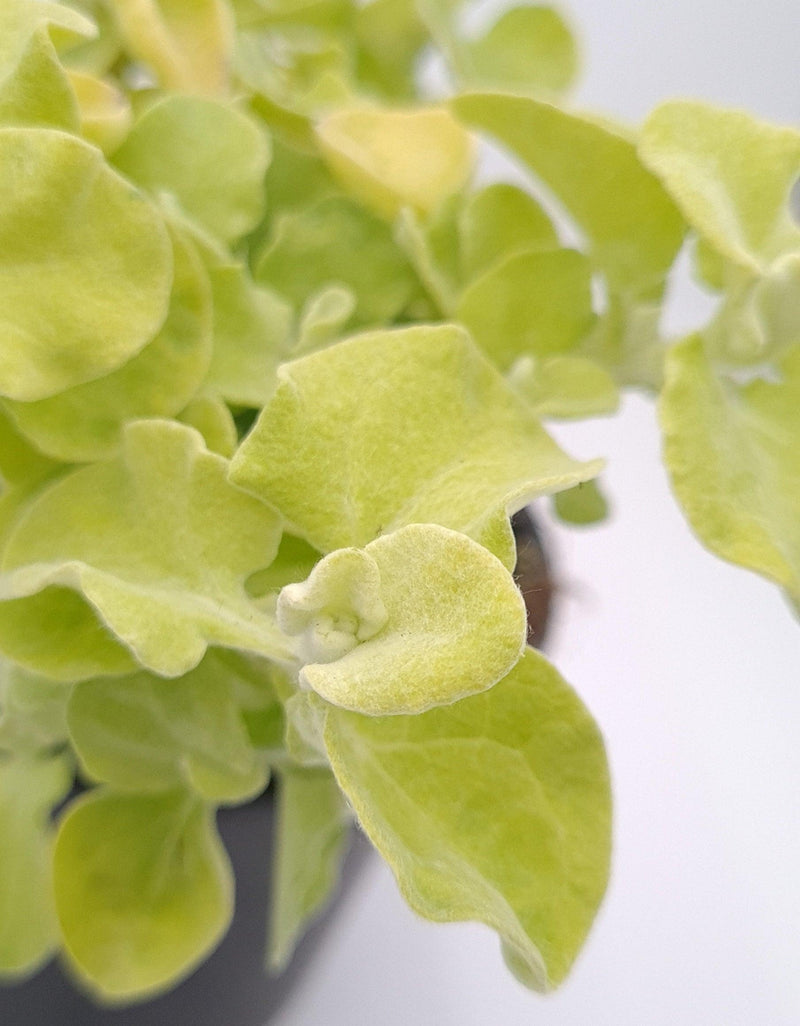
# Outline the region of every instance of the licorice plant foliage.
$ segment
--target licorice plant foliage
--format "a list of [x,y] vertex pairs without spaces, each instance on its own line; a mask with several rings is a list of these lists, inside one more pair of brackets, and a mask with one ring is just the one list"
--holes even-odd
[[[466,32],[460,0],[5,0],[0,11],[0,888],[0,977],[13,982],[58,955],[98,1002],[135,1002],[175,985],[213,950],[230,920],[235,882],[215,825],[216,807],[250,801],[278,778],[279,833],[266,965],[279,969],[336,884],[348,822],[354,817],[391,867],[410,906],[433,920],[477,919],[498,931],[510,969],[533,989],[552,989],[568,974],[604,893],[610,858],[610,785],[602,739],[589,713],[546,658],[526,646],[525,607],[515,582],[511,515],[537,496],[557,494],[556,513],[579,524],[604,515],[598,461],[574,461],[549,436],[541,420],[613,414],[623,387],[658,392],[666,459],[677,496],[698,536],[721,556],[767,575],[800,605],[800,234],[787,200],[800,170],[800,134],[693,101],[663,104],[637,132],[562,105],[576,70],[576,45],[562,17],[548,6],[518,6],[480,33]],[[690,245],[698,278],[719,297],[713,319],[688,339],[664,340],[658,326],[668,275],[682,247]],[[504,146],[518,163],[514,180],[475,184],[481,138]],[[446,72],[436,96],[419,69],[437,59]],[[86,791],[63,805],[77,773]]]

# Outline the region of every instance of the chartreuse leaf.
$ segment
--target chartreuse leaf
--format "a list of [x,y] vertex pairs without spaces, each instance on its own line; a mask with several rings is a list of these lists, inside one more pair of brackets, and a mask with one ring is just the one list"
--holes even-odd
[[336,889],[346,848],[348,826],[350,819],[339,787],[328,769],[287,766],[281,770],[276,828],[277,838],[274,855],[270,913],[268,963],[270,969],[279,970],[287,964],[296,944],[310,920],[319,913]]
[[589,239],[593,263],[606,274],[612,289],[641,294],[659,293],[665,276],[680,248],[685,230],[681,214],[656,177],[640,161],[634,143],[625,135],[602,123],[531,98],[502,94],[474,93],[455,97],[450,104],[456,115],[475,127],[485,131],[514,152],[559,199]]
[[126,95],[111,82],[88,73],[71,69],[68,74],[70,84],[75,94],[79,106],[81,134],[90,142],[98,146],[107,154],[116,150],[126,136],[132,124],[131,105]]
[[472,170],[473,148],[469,135],[447,110],[439,108],[399,110],[371,107],[361,107],[336,111],[316,125],[316,136],[323,155],[334,175],[349,193],[380,216],[392,221],[402,207],[408,206],[428,214],[465,184]]
[[691,336],[669,350],[666,367],[666,381],[660,403],[660,419],[665,442],[664,453],[672,485],[692,527],[706,546],[719,556],[759,572],[782,586],[797,603],[800,596],[800,473],[797,441],[800,436],[800,347],[795,346],[779,365],[780,381],[755,380],[743,388],[713,370],[698,336]]
[[415,716],[368,717],[329,706],[324,737],[334,773],[369,837],[392,868],[404,897],[417,912],[438,922],[476,919],[499,931],[512,969],[530,986],[545,991],[563,980],[586,935],[607,883],[610,847],[610,800],[608,771],[601,737],[590,715],[552,666],[533,649],[529,650],[507,677],[485,693]]
[[359,325],[391,322],[407,304],[415,287],[414,275],[405,256],[396,244],[389,226],[347,198],[335,195],[298,211],[284,214],[276,220],[273,236],[257,265],[256,276],[260,282],[282,294],[298,308],[327,285],[342,285],[352,290],[358,300],[353,319]]
[[523,357],[516,361],[509,374],[509,383],[530,405],[537,416],[544,418],[581,418],[613,413],[617,408],[620,399],[617,387],[609,372],[594,361],[580,356],[566,355],[543,358]]
[[265,201],[264,180],[270,157],[268,137],[253,119],[224,103],[199,97],[171,95],[148,107],[134,125],[123,145],[114,155],[114,164],[125,174],[154,195],[167,193],[175,197],[186,214],[224,242],[233,242],[256,226],[262,215]]
[[54,47],[46,24],[41,23],[34,30],[15,67],[3,77],[0,73],[0,124],[7,126],[24,126],[62,129],[76,133],[81,125],[77,101]]
[[[444,317],[451,318],[454,314],[461,289],[463,276],[460,258],[461,242],[459,235],[458,217],[463,203],[462,195],[456,194],[447,200],[431,215],[426,217],[408,206],[401,211],[395,225],[395,237],[407,254],[421,283]],[[422,317],[416,319],[436,319]]]
[[73,803],[60,823],[54,854],[54,878],[56,906],[65,952],[70,967],[98,1000],[113,1003],[148,997],[170,987],[186,975],[213,950],[229,925],[233,904],[233,882],[230,864],[213,823],[213,810],[184,790],[144,795],[119,794],[98,790]]
[[[30,661],[44,648],[44,634],[52,637],[50,652],[40,670],[52,676],[52,666],[80,650],[92,628],[75,597],[54,623],[45,618],[55,603],[68,602],[53,586],[74,588],[142,665],[161,675],[180,676],[198,664],[210,643],[280,657],[286,649],[271,619],[247,597],[243,583],[252,572],[270,563],[277,550],[280,530],[279,516],[226,482],[227,461],[205,449],[199,434],[175,421],[135,421],[125,428],[122,454],[108,462],[92,464],[68,474],[38,496],[17,523],[4,553],[4,574],[0,581],[2,598],[15,600],[2,606],[0,641],[20,663],[31,665],[16,653],[22,644]],[[67,635],[67,653],[55,647],[62,624],[76,617],[81,636]]]
[[152,68],[166,89],[209,96],[227,93],[234,40],[234,27],[232,13],[226,0],[115,0],[114,13],[127,47],[132,55]]
[[461,254],[465,278],[469,281],[479,276],[494,264],[518,252],[539,249],[552,249],[558,246],[558,239],[554,226],[545,212],[532,196],[516,186],[504,183],[494,183],[473,194],[466,203],[459,219]]
[[462,84],[470,87],[556,95],[561,94],[570,87],[578,71],[578,55],[574,38],[562,16],[554,8],[542,5],[512,7],[504,12],[481,38],[463,43],[460,64],[462,72],[459,77]]
[[15,752],[34,753],[66,742],[69,736],[66,720],[66,708],[71,690],[60,682],[31,673],[16,665],[0,663],[0,750]]
[[[278,388],[231,463],[232,480],[281,510],[294,531],[322,552],[349,546],[361,546],[408,523],[436,523],[481,539],[491,524],[500,531],[499,521],[532,496],[559,490],[595,476],[601,464],[576,462],[564,455],[459,326],[441,325],[377,332],[356,337],[280,367]],[[292,459],[288,465],[284,454],[291,449]]]
[[43,25],[57,49],[63,49],[97,33],[91,21],[71,7],[61,3],[52,3],[45,0],[5,0],[0,11],[0,79],[17,65],[31,38]]
[[292,355],[297,356],[323,348],[341,338],[356,308],[357,302],[355,295],[349,288],[334,285],[323,289],[308,300],[304,307],[297,335],[297,340],[292,350]]
[[69,731],[75,748],[87,775],[122,791],[161,791],[185,785],[203,798],[216,802],[235,802],[247,800],[264,789],[268,778],[267,767],[250,742],[226,663],[212,650],[196,668],[178,679],[166,680],[145,672],[117,678],[97,678],[79,683],[73,688],[68,710]]
[[203,437],[206,447],[211,451],[229,459],[235,451],[238,441],[236,424],[228,407],[220,398],[208,395],[199,395],[194,397],[178,416],[179,421],[197,430]]
[[596,479],[578,485],[572,488],[556,494],[553,498],[553,503],[557,516],[564,522],[579,526],[594,524],[604,520],[608,514],[608,502],[599,487]]
[[790,190],[800,174],[800,131],[764,124],[744,112],[717,108],[694,101],[671,101],[658,107],[644,124],[639,151],[645,163],[661,179],[689,222],[717,251],[738,266],[756,273],[763,271],[775,259],[800,248],[800,229],[791,216],[788,202]]
[[466,288],[462,294],[456,310],[456,318],[466,326],[473,338],[502,370],[506,371],[519,356],[547,357],[572,349],[591,328],[595,318],[592,308],[591,283],[591,263],[577,250],[558,248],[517,253],[496,264]]
[[412,98],[415,94],[415,60],[429,36],[417,13],[413,0],[373,0],[367,5],[358,5],[355,14],[354,29],[359,46],[358,61],[358,74],[360,82],[376,84],[382,92],[398,98]]
[[0,191],[6,198],[0,210],[0,235],[3,239],[3,269],[0,273],[0,394],[24,401],[42,399],[116,369],[141,350],[155,335],[166,315],[172,280],[172,254],[168,235],[158,214],[129,183],[108,168],[97,148],[59,131],[10,128],[0,130]]
[[7,408],[25,435],[52,458],[72,462],[102,459],[112,455],[120,448],[123,425],[130,419],[174,415],[186,405],[205,377],[211,358],[211,291],[203,266],[192,245],[173,231],[173,285],[166,320],[153,340],[122,367],[101,378],[76,386],[51,397],[28,403],[7,401]]
[[[45,456],[32,446],[29,441],[20,434],[13,421],[7,414],[4,406],[0,404],[0,478],[6,487],[43,479],[58,469],[58,464]],[[2,492],[5,498],[5,486]]]
[[12,757],[0,752],[0,980],[14,979],[34,972],[53,952],[57,944],[57,933],[52,890],[50,810],[68,791],[71,780],[69,760],[65,757],[42,757],[31,754]]
[[526,630],[524,602],[509,572],[495,556],[464,535],[433,524],[413,524],[371,542],[365,549],[338,549],[320,562],[305,583],[289,585],[279,594],[277,618],[286,633],[298,636],[298,655],[304,664],[299,682],[336,705],[372,715],[418,712],[487,689],[507,673],[523,652]]
[[74,43],[65,48],[64,59],[69,68],[95,76],[103,76],[112,71],[122,55],[122,43],[118,23],[113,9],[107,4],[107,0],[70,0],[70,7],[84,13],[94,26],[96,33],[92,38]]

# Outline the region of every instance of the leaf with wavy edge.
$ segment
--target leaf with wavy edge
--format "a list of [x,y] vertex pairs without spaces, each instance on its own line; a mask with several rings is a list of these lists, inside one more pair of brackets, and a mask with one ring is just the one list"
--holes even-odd
[[40,752],[68,742],[69,736],[66,720],[66,708],[71,690],[62,683],[29,672],[17,665],[0,661],[0,750],[30,754]]
[[776,258],[800,250],[800,229],[791,216],[788,202],[790,190],[800,174],[800,131],[766,124],[741,111],[727,110],[698,102],[675,100],[661,105],[650,114],[643,128],[639,148],[642,160],[662,181],[691,225],[721,254],[740,267],[760,274]]
[[224,241],[231,244],[257,225],[263,213],[265,202],[264,179],[270,160],[269,137],[254,120],[230,105],[199,97],[170,95],[148,107],[134,125],[121,148],[114,153],[113,162],[124,174],[155,196],[165,192],[174,196],[187,216]]
[[286,633],[299,636],[300,682],[334,704],[373,716],[419,712],[488,689],[509,671],[524,650],[526,631],[525,604],[509,572],[495,556],[464,535],[432,524],[413,524],[371,542],[365,549],[337,549],[318,564],[307,581],[285,587],[278,598],[277,618]]
[[211,361],[212,321],[211,289],[202,264],[191,243],[172,230],[174,276],[169,308],[165,321],[155,338],[122,367],[101,378],[74,387],[51,397],[30,403],[7,401],[6,406],[21,430],[41,450],[53,458],[68,462],[97,460],[111,457],[120,448],[124,424],[131,419],[174,415],[186,405],[203,381]]
[[4,0],[0,12],[0,79],[14,69],[28,46],[30,39],[43,27],[56,48],[61,50],[96,35],[96,29],[92,22],[71,7],[61,3],[52,3],[45,0]]
[[614,413],[619,405],[619,392],[613,379],[605,369],[593,360],[571,354],[538,359],[523,357],[516,361],[508,375],[509,383],[530,405],[537,416],[544,418],[582,418]]
[[23,401],[39,400],[110,372],[129,360],[153,338],[166,317],[172,279],[172,254],[168,235],[159,215],[137,190],[106,166],[98,149],[56,130],[7,128],[0,130],[0,190],[6,198],[0,211],[0,235],[3,239],[3,263],[0,272],[0,394]]
[[640,161],[634,143],[620,130],[586,116],[570,113],[543,101],[506,94],[473,93],[455,97],[450,104],[456,115],[511,149],[560,200],[591,243],[590,255],[595,265],[605,273],[613,289],[644,295],[660,294],[665,276],[682,245],[685,227],[681,214],[659,181]]
[[3,77],[0,73],[0,125],[52,128],[77,133],[80,128],[80,114],[76,97],[56,51],[46,24],[39,24],[32,33],[15,66]]
[[[350,546],[362,547],[378,536],[410,523],[437,523],[481,540],[509,532],[507,516],[535,496],[568,487],[595,475],[603,465],[598,461],[578,463],[562,452],[465,333],[457,326],[441,325],[368,333],[282,366],[276,391],[231,463],[231,479],[279,509],[295,532],[323,552]],[[289,465],[284,457],[287,450],[294,454]]]
[[706,546],[723,558],[756,571],[782,586],[797,603],[800,598],[800,465],[800,346],[795,346],[779,365],[780,381],[756,380],[742,387],[714,371],[698,336],[691,336],[669,350],[666,366],[666,382],[659,405],[665,457],[673,488],[693,529]]
[[63,756],[48,758],[31,755],[20,755],[13,758],[0,757],[0,924],[0,980],[15,980],[35,972],[54,953],[58,940],[53,900],[51,861],[52,831],[49,820],[51,810],[68,790],[72,779],[70,760]]
[[499,931],[512,968],[529,986],[546,991],[562,981],[586,936],[606,886],[610,848],[610,799],[608,771],[601,737],[587,710],[550,664],[530,648],[507,677],[482,694],[414,716],[368,717],[329,706],[324,737],[334,773],[366,832],[394,872],[403,895],[415,911],[435,921],[478,920]]
[[54,852],[54,875],[56,907],[69,966],[98,1001],[111,1004],[152,996],[171,987],[187,975],[213,950],[227,929],[233,910],[233,878],[229,861],[213,822],[213,809],[186,792],[176,791],[152,795],[124,795],[99,789],[71,804],[60,824]]
[[346,191],[367,207],[388,220],[393,220],[402,207],[409,206],[420,212],[430,213],[465,184],[472,170],[473,148],[470,136],[445,108],[423,108],[404,110],[362,107],[335,111],[316,125],[315,132],[320,149],[332,172]]
[[117,678],[97,678],[77,683],[72,690],[67,715],[72,742],[87,776],[122,791],[155,792],[183,786],[214,803],[236,803],[249,800],[265,788],[269,774],[264,760],[256,753],[247,733],[224,652],[210,651],[196,668],[181,678],[166,680],[145,672]]
[[68,69],[68,78],[77,100],[80,114],[80,132],[87,140],[100,148],[107,154],[113,153],[125,138],[132,124],[131,104],[127,96],[108,80],[73,69]]
[[287,767],[280,771],[276,828],[277,842],[274,848],[268,955],[268,968],[278,971],[286,966],[296,945],[310,920],[322,910],[337,887],[347,844],[347,829],[350,817],[340,790],[328,769]]
[[[1,594],[26,627],[28,646],[43,645],[41,635],[57,626],[44,620],[53,586],[73,588],[142,665],[163,676],[179,676],[196,666],[210,643],[281,658],[287,651],[272,620],[247,597],[243,583],[252,572],[272,562],[278,546],[281,522],[274,512],[226,482],[227,461],[205,450],[200,435],[188,427],[169,421],[138,421],[127,425],[120,457],[76,470],[43,492],[22,515],[5,549]],[[9,614],[0,604],[0,643],[6,644]],[[59,653],[53,652],[48,659],[58,664]]]

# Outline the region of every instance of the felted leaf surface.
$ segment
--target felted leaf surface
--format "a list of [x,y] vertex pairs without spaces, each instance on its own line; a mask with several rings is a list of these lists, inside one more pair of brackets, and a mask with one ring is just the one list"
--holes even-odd
[[60,824],[53,856],[56,906],[68,964],[98,1000],[110,1003],[148,997],[176,984],[210,953],[222,937],[231,919],[233,882],[229,861],[213,824],[213,810],[184,792],[176,791],[152,795],[122,795],[107,791],[96,791],[72,804]]
[[406,900],[418,913],[437,921],[479,920],[500,933],[514,969],[528,985],[545,991],[562,981],[584,940],[607,883],[610,845],[610,801],[608,772],[602,741],[592,718],[569,687],[543,657],[530,648],[507,677],[485,693],[419,715],[373,718],[329,707],[325,738],[335,776],[354,808],[365,831],[391,867]]
[[27,403],[8,401],[7,408],[26,436],[51,457],[68,462],[77,462],[107,458],[119,450],[124,423],[131,419],[174,415],[186,405],[205,377],[211,357],[211,291],[202,265],[191,244],[172,231],[174,277],[167,317],[154,339],[122,367],[101,378],[75,386],[49,398]]
[[685,228],[681,214],[656,177],[640,162],[634,142],[608,126],[532,98],[501,94],[474,93],[455,97],[450,103],[456,115],[475,127],[484,130],[516,154],[559,199],[591,242],[591,256],[596,266],[603,270],[613,288],[642,294],[658,291],[681,245]]
[[349,817],[341,792],[329,770],[289,767],[281,772],[278,794],[277,841],[274,853],[270,916],[268,964],[271,970],[279,970],[285,966],[309,922],[322,910],[338,884],[346,846]]
[[[231,463],[231,479],[279,509],[297,533],[322,552],[349,546],[361,546],[408,523],[436,523],[481,539],[493,517],[517,507],[530,497],[555,491],[594,476],[601,464],[575,462],[563,453],[460,328],[447,324],[365,334],[282,366],[276,391]],[[290,466],[284,458],[287,450],[294,454]]]
[[69,760],[64,757],[46,758],[29,755],[21,755],[14,758],[0,757],[0,980],[14,979],[35,972],[56,948],[57,935],[52,888],[50,810],[68,790],[71,779]]
[[202,436],[206,446],[210,451],[229,459],[233,454],[238,443],[238,435],[235,421],[226,403],[217,397],[206,395],[199,395],[194,397],[178,416],[179,421],[197,430]]
[[719,556],[759,572],[784,587],[796,603],[800,597],[800,475],[800,347],[795,347],[780,364],[780,381],[757,380],[742,388],[713,371],[698,337],[691,336],[669,350],[666,368],[667,378],[659,406],[665,457],[672,485],[692,527],[704,544]]
[[[277,656],[284,648],[271,619],[248,599],[243,585],[250,573],[271,562],[277,550],[280,528],[276,514],[226,482],[227,461],[204,449],[199,434],[175,422],[138,420],[126,428],[121,456],[104,463],[92,464],[71,473],[41,494],[19,521],[5,551],[2,596],[17,601],[0,607],[0,622],[7,619],[9,604],[27,629],[28,647],[43,646],[42,634],[59,627],[41,619],[51,608],[52,585],[76,589],[142,665],[161,675],[177,676],[197,666],[209,643]],[[58,662],[61,656],[56,650],[48,659]]]
[[381,216],[392,220],[404,205],[422,212],[432,212],[438,205],[464,185],[472,169],[472,141],[467,133],[446,109],[391,110],[380,108],[363,107],[336,111],[317,125],[316,136],[322,152],[334,175],[351,195]]
[[695,101],[671,101],[658,107],[649,117],[642,131],[640,150],[643,161],[661,179],[689,222],[719,253],[740,266],[758,273],[779,256],[800,248],[800,229],[791,217],[788,201],[790,190],[800,174],[800,131],[764,124],[744,112],[717,108]]
[[591,265],[584,255],[572,249],[548,249],[514,254],[489,269],[462,293],[456,312],[457,319],[466,326],[473,338],[502,370],[507,370],[520,355],[549,356],[569,350],[589,331],[594,321],[591,292]]
[[268,138],[255,121],[229,105],[199,97],[171,95],[149,107],[136,122],[123,145],[114,155],[114,164],[125,174],[154,195],[166,192],[176,197],[183,211],[223,241],[233,242],[256,226],[262,215],[265,200],[264,179],[270,157]]
[[181,678],[166,680],[145,672],[117,678],[98,678],[77,683],[72,691],[68,712],[70,734],[79,758],[90,777],[122,791],[161,791],[183,786],[193,790],[201,797],[214,802],[236,802],[250,799],[267,785],[267,768],[250,743],[225,657],[212,650],[196,668]]
[[511,575],[497,558],[466,536],[432,524],[413,524],[373,541],[363,550],[338,550],[319,563],[306,583],[287,586],[279,597],[278,618],[285,631],[302,636],[300,682],[336,705],[373,715],[419,712],[489,688],[509,671],[524,650],[526,632],[525,605]]
[[9,128],[0,130],[0,191],[6,198],[0,211],[0,237],[4,238],[0,270],[0,394],[26,401],[41,399],[114,370],[141,350],[154,336],[166,316],[172,278],[172,255],[168,235],[157,213],[138,192],[105,165],[98,149],[59,131]]
[[77,101],[54,47],[46,23],[40,23],[33,31],[15,66],[3,77],[0,67],[0,123],[4,126],[23,126],[61,129],[76,133],[81,125]]
[[358,300],[353,320],[360,325],[392,321],[408,302],[415,284],[411,269],[404,255],[395,243],[389,226],[353,202],[343,197],[331,197],[296,212],[284,214],[276,221],[274,234],[257,267],[256,276],[261,283],[281,293],[299,309],[311,297],[327,286],[338,284],[350,288]]

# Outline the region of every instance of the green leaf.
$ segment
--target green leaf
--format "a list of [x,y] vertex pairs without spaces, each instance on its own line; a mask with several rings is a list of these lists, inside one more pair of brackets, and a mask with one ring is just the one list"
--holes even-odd
[[[12,419],[5,412],[5,406],[0,403],[0,476],[6,487],[44,479],[58,469],[58,465],[33,447],[17,430]],[[5,498],[5,486],[2,495]]]
[[278,602],[278,620],[286,633],[299,636],[298,654],[303,663],[299,682],[335,705],[372,715],[420,712],[487,689],[503,677],[519,658],[525,646],[526,622],[524,602],[509,572],[497,558],[466,536],[433,524],[412,524],[371,543],[363,550],[342,548],[320,561],[306,582],[284,587]]
[[247,582],[247,592],[255,597],[278,591],[287,584],[303,580],[308,577],[316,563],[321,558],[321,554],[304,540],[286,532],[282,536],[276,557],[269,566],[255,573]]
[[96,31],[91,21],[72,8],[62,3],[52,3],[45,0],[4,0],[0,13],[0,77],[4,76],[15,68],[27,47],[31,38],[43,26],[57,49],[63,49],[94,35]]
[[194,397],[180,413],[177,419],[181,422],[198,431],[202,436],[206,446],[210,451],[229,459],[235,451],[238,441],[236,424],[228,407],[221,399],[212,396],[202,395]]
[[493,265],[515,253],[537,249],[552,249],[558,246],[558,239],[554,226],[545,212],[532,196],[515,186],[503,183],[496,183],[486,187],[472,195],[465,206],[459,222],[464,273],[467,280],[474,280]]
[[282,294],[299,309],[313,296],[330,285],[342,285],[352,290],[358,300],[353,322],[362,325],[391,322],[407,304],[415,284],[411,269],[404,255],[395,243],[389,226],[351,201],[342,197],[331,197],[295,213],[285,213],[276,222],[273,237],[258,263],[256,274],[259,281]]
[[[42,619],[54,602],[50,586],[75,588],[142,665],[161,675],[178,676],[197,666],[209,644],[244,649],[280,658],[286,648],[270,618],[245,595],[244,582],[251,573],[270,562],[277,551],[280,528],[278,515],[226,482],[227,462],[204,448],[200,436],[189,428],[167,421],[135,421],[126,427],[121,455],[111,461],[89,465],[69,474],[41,494],[24,513],[6,547],[0,594],[15,603],[0,604],[0,644],[16,612],[29,649],[45,647],[43,636],[67,626],[65,612],[53,624]],[[42,672],[61,661],[61,653],[53,649]],[[68,641],[69,650],[86,638]],[[91,627],[79,618],[83,631]]]
[[437,523],[487,542],[493,530],[508,531],[506,512],[520,507],[535,495],[556,491],[594,476],[601,464],[574,462],[561,451],[460,328],[446,324],[364,334],[281,367],[276,392],[231,463],[231,479],[280,510],[292,530],[323,552],[353,545],[359,547],[408,523]]
[[273,879],[270,908],[268,967],[275,972],[286,966],[296,945],[310,921],[324,908],[338,885],[342,863],[346,850],[347,830],[350,820],[339,788],[329,770],[289,767],[280,772],[276,828],[277,842],[274,852]]
[[388,220],[393,220],[403,206],[407,206],[424,213],[430,213],[465,184],[472,170],[473,148],[469,135],[446,109],[420,108],[405,110],[362,107],[335,111],[316,126],[316,137],[322,153],[334,175],[348,192],[367,207]]
[[518,156],[563,204],[590,241],[592,260],[607,276],[612,288],[647,295],[660,293],[665,275],[681,247],[685,226],[679,212],[657,178],[641,164],[634,143],[621,132],[591,118],[567,112],[541,101],[512,95],[475,93],[459,96],[450,102],[455,114],[473,126],[485,131]]
[[201,797],[217,803],[235,803],[251,799],[265,788],[269,772],[249,740],[225,660],[210,651],[197,668],[179,679],[166,680],[144,672],[118,678],[98,678],[78,683],[73,689],[68,711],[69,730],[77,753],[88,776],[121,791],[161,791],[185,785]]
[[608,514],[608,505],[607,500],[598,486],[596,479],[578,485],[572,488],[559,493],[553,497],[555,511],[560,520],[573,525],[582,526],[594,524],[604,520]]
[[131,105],[126,95],[112,83],[107,80],[79,71],[70,69],[69,74],[69,81],[79,104],[81,134],[90,142],[102,149],[107,155],[117,149],[127,135],[132,123]]
[[341,339],[357,305],[356,297],[350,289],[335,285],[324,289],[310,298],[304,306],[296,343],[291,352],[293,356],[298,356],[324,348]]
[[61,129],[70,132],[78,132],[80,125],[80,116],[76,98],[53,45],[47,26],[41,23],[33,32],[15,67],[4,78],[0,78],[0,123],[4,126],[25,126]]
[[516,6],[504,12],[482,37],[463,45],[460,60],[462,85],[520,93],[532,92],[548,95],[560,95],[572,85],[578,70],[578,54],[574,39],[567,24],[556,9],[544,5]]
[[[440,313],[447,318],[452,318],[457,304],[457,298],[462,286],[462,269],[460,265],[461,247],[458,219],[463,201],[461,194],[457,194],[443,203],[431,216],[425,217],[407,206],[400,212],[395,225],[395,237],[408,256],[425,291],[434,301]],[[416,319],[431,319],[424,316]]]
[[413,0],[373,0],[367,4],[358,6],[355,13],[354,31],[359,45],[359,80],[366,84],[374,84],[381,91],[399,99],[413,99],[415,95],[415,61],[427,38],[427,32],[415,9]]
[[578,356],[568,355],[538,359],[523,357],[514,363],[509,375],[509,382],[519,394],[525,398],[537,416],[544,418],[584,418],[616,412],[619,401],[618,389],[608,371],[594,361]]
[[114,16],[131,55],[150,66],[166,89],[208,96],[223,95],[227,92],[234,40],[234,25],[231,10],[226,0],[114,0]]
[[166,193],[176,197],[183,211],[218,238],[232,243],[257,225],[263,213],[265,203],[264,180],[270,157],[269,139],[254,120],[229,105],[203,98],[171,95],[150,106],[136,122],[123,145],[114,155],[114,163],[121,171],[155,196]]
[[0,749],[13,752],[36,753],[65,743],[69,736],[66,720],[66,708],[71,690],[62,683],[31,673],[16,665],[0,663]]
[[661,105],[650,115],[642,131],[640,153],[645,163],[663,182],[691,225],[721,254],[742,268],[758,273],[777,258],[800,248],[800,229],[791,216],[788,201],[791,188],[800,175],[800,131],[764,124],[744,112],[717,108],[694,101],[672,101]]
[[610,800],[608,772],[602,741],[591,717],[568,686],[543,657],[530,648],[508,677],[485,693],[420,715],[373,718],[329,707],[325,736],[333,771],[368,835],[394,872],[403,895],[415,911],[435,921],[478,920],[499,931],[513,967],[528,985],[545,991],[562,981],[584,940],[607,883],[610,846]]
[[230,865],[213,823],[213,811],[183,792],[149,795],[123,795],[98,790],[72,804],[59,827],[54,856],[56,906],[69,965],[98,1000],[115,1003],[150,997],[172,986],[191,972],[215,947],[228,927],[233,907],[233,881]]
[[71,780],[69,760],[63,757],[45,758],[32,755],[8,758],[0,754],[0,980],[13,980],[33,973],[51,956],[58,942],[52,891],[50,810],[68,791]]
[[120,448],[124,424],[132,419],[174,415],[186,405],[205,377],[211,358],[211,291],[202,264],[191,244],[172,231],[174,275],[170,303],[165,322],[153,340],[123,366],[107,375],[74,387],[48,398],[28,403],[10,401],[5,405],[22,431],[41,450],[53,458],[69,462],[96,460],[111,457]]
[[172,255],[168,236],[159,216],[137,191],[106,166],[98,149],[59,131],[9,128],[0,130],[0,190],[6,199],[0,211],[0,235],[3,239],[4,272],[0,273],[0,333],[0,394],[24,401],[41,399],[114,370],[140,351],[153,337],[165,318],[172,279]]
[[719,556],[759,572],[784,587],[796,603],[800,596],[800,462],[797,444],[800,433],[800,346],[796,346],[781,363],[779,381],[756,380],[742,387],[713,370],[698,336],[691,336],[670,349],[667,359],[667,379],[659,406],[665,457],[673,488],[693,528],[703,543]]
[[493,266],[463,291],[455,314],[491,359],[504,371],[520,356],[529,355],[543,357],[559,354],[574,347],[591,328],[595,318],[592,308],[591,283],[591,265],[584,255],[572,249],[552,249],[518,253]]

